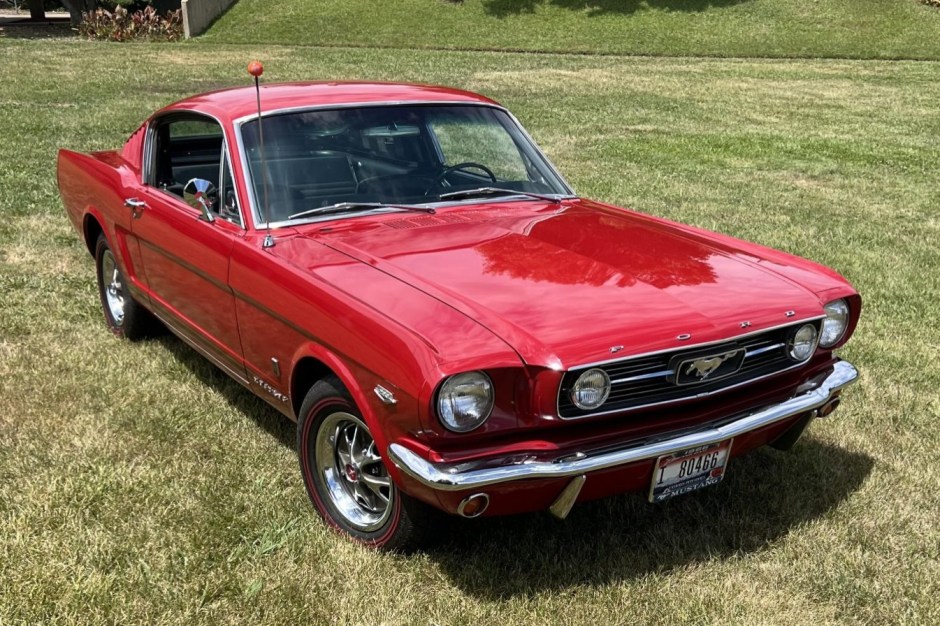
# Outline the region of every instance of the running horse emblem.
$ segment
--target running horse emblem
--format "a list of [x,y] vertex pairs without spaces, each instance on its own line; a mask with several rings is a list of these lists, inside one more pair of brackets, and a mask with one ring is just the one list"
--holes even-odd
[[737,350],[733,350],[723,354],[709,357],[705,357],[689,362],[684,373],[687,375],[695,375],[700,381],[704,381],[726,361],[736,356],[741,351]]

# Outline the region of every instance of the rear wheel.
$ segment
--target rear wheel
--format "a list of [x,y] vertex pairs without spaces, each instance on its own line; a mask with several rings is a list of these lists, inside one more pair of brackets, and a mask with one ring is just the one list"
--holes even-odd
[[419,546],[435,512],[430,507],[403,494],[392,481],[371,433],[345,388],[334,376],[316,383],[307,394],[301,409],[298,425],[298,453],[305,487],[318,513],[333,528],[368,546],[389,550],[406,550]]
[[133,340],[137,340],[153,334],[157,326],[155,318],[128,293],[125,277],[118,267],[114,254],[103,234],[97,239],[95,259],[98,289],[106,323],[109,329],[117,336]]

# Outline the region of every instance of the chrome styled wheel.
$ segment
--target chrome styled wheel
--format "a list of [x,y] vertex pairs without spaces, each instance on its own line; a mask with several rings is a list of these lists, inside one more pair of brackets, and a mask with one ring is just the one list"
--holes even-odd
[[390,516],[394,503],[395,491],[368,428],[361,419],[347,412],[334,412],[324,418],[317,432],[314,451],[315,467],[331,503],[348,524],[363,532],[372,532],[382,527]]
[[119,266],[107,239],[103,234],[98,237],[95,249],[96,273],[100,301],[108,328],[114,335],[134,341],[157,334],[161,327],[149,311],[136,301],[129,290],[127,281]]
[[109,313],[116,326],[123,326],[125,313],[125,296],[123,283],[113,255],[110,249],[105,249],[102,254],[101,268],[105,300]]
[[381,457],[381,453],[370,430],[347,390],[337,377],[329,376],[311,385],[298,414],[297,448],[304,485],[317,512],[330,527],[371,548],[387,550],[409,550],[431,536],[431,528],[440,527],[440,519],[428,505],[404,494],[393,481]]

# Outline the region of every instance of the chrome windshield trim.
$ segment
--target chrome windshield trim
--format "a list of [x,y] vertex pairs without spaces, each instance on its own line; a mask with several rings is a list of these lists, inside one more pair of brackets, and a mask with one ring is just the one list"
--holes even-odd
[[443,491],[456,491],[473,489],[525,479],[555,479],[579,475],[652,459],[691,448],[718,443],[802,414],[808,413],[828,403],[835,393],[856,381],[859,373],[853,365],[845,361],[838,361],[833,365],[832,372],[814,388],[778,404],[768,406],[726,424],[640,445],[625,447],[593,455],[565,453],[564,457],[551,461],[519,461],[519,453],[506,457],[489,458],[478,462],[456,464],[432,463],[402,444],[392,443],[389,447],[387,456],[402,472],[430,488]]
[[[262,118],[286,114],[299,113],[317,110],[371,107],[423,106],[432,105],[479,106],[497,109],[509,113],[505,107],[490,103],[475,101],[445,100],[402,100],[398,101],[358,101],[338,103],[306,105],[266,110],[261,113]],[[233,123],[238,126],[258,118],[258,114],[254,112],[235,119]]]
[[[527,139],[546,166],[556,177],[567,193],[558,195],[560,199],[577,199],[577,194],[514,115],[503,106],[491,103],[470,101],[448,100],[405,100],[401,101],[385,101],[381,102],[367,101],[288,107],[263,111],[260,116],[261,119],[279,115],[321,110],[372,107],[423,106],[433,105],[450,106],[472,106],[490,108],[503,112],[512,121],[523,136]],[[246,123],[260,118],[256,112],[235,119],[233,123],[235,134],[235,141],[243,176],[243,181],[248,192],[248,210],[255,230],[273,229],[309,223],[312,220],[284,220],[267,224],[262,218],[253,192],[254,186],[246,152],[244,148],[242,126]],[[432,207],[479,203],[487,201],[493,202],[493,198],[482,199],[478,198],[468,202],[447,202],[418,205]],[[363,212],[346,216],[334,215],[329,219],[344,219],[363,216]]]
[[525,128],[512,112],[500,106],[515,124],[521,132],[536,150],[537,154],[542,158],[545,164],[558,179],[562,184],[573,196],[577,196],[576,191],[554,165],[539,145],[535,141]]
[[[328,221],[346,220],[375,215],[393,213],[415,215],[415,212],[389,207],[376,207],[376,208],[351,211],[347,214],[332,214],[272,222],[270,226],[274,229],[284,227],[294,227]],[[495,201],[491,198],[476,198],[471,200],[452,201],[415,204],[414,207],[425,207],[434,209],[476,205]],[[498,198],[497,202],[517,202],[524,201],[537,202],[541,201],[528,197],[515,196],[510,197]],[[577,199],[577,196],[560,196],[560,200],[570,200]],[[265,228],[264,223],[257,227],[261,229]],[[429,212],[425,215],[435,215]]]

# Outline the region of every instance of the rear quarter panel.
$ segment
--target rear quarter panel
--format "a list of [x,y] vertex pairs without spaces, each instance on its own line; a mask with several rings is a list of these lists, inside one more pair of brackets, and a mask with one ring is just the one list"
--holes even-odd
[[132,212],[124,206],[124,199],[133,195],[137,184],[136,172],[115,152],[103,152],[88,154],[62,149],[58,153],[57,177],[60,194],[67,214],[73,226],[86,244],[90,253],[94,254],[95,241],[88,235],[94,227],[93,222],[97,222],[108,241],[135,297],[145,299],[142,283],[140,255],[136,241],[131,236]]

